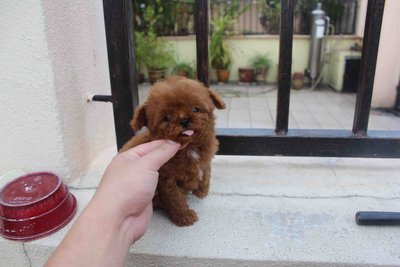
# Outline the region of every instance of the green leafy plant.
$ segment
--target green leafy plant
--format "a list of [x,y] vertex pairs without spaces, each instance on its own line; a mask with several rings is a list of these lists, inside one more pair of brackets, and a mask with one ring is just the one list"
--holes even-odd
[[140,65],[145,62],[143,62],[143,58],[145,57],[145,53],[147,52],[146,47],[144,35],[142,32],[136,32],[134,33],[135,39],[135,47],[136,63],[136,67],[139,72],[140,69]]
[[272,34],[277,34],[279,33],[280,23],[280,19],[281,5],[280,0],[259,0],[260,10],[260,22],[266,32]]
[[174,63],[173,51],[170,45],[166,41],[159,38],[153,33],[151,32],[146,35],[140,33],[135,36],[142,36],[138,39],[140,40],[139,44],[136,49],[137,61],[142,62],[149,68],[156,69],[162,69],[166,68],[170,66]]
[[154,29],[156,20],[151,18],[155,16],[154,8],[149,6],[145,9],[144,13],[144,17],[147,22],[148,27],[146,31],[135,31],[135,39],[136,59],[138,64],[143,63],[149,68],[154,69],[164,69],[168,67],[174,63],[173,50],[171,46],[167,41],[163,39],[158,37]]
[[214,30],[212,33],[210,43],[210,62],[212,67],[216,69],[229,69],[232,64],[232,56],[230,50],[228,46],[224,41],[224,37],[227,33],[229,27],[231,23],[230,17],[221,17],[216,19],[212,23]]
[[154,69],[164,69],[170,66],[174,63],[173,50],[170,44],[166,41],[156,36],[155,32],[149,32],[143,35],[143,40],[144,46],[142,52],[144,53],[141,55],[143,63],[149,68]]
[[189,63],[183,62],[179,62],[174,66],[173,71],[176,74],[182,74],[186,73],[188,77],[194,77],[194,72],[193,68]]
[[250,6],[250,4],[242,8],[240,7],[240,3],[236,0],[231,2],[229,5],[225,5],[224,11],[222,15],[215,19],[211,23],[213,30],[211,35],[210,46],[210,62],[212,67],[216,69],[229,69],[232,64],[232,55],[230,51],[229,46],[225,43],[224,39],[225,37],[233,34],[233,30],[232,30],[234,23],[240,15],[247,11]]
[[[145,32],[149,31],[150,29],[155,32],[158,36],[169,35],[187,35],[189,31],[188,27],[190,19],[193,13],[193,7],[196,0],[182,0],[174,1],[152,0],[132,0],[134,19],[133,21],[135,30]],[[152,9],[152,14],[148,17],[149,9]]]
[[272,61],[267,54],[263,54],[257,53],[249,59],[249,63],[251,64],[254,69],[258,70],[262,70],[267,71],[271,68],[272,64]]

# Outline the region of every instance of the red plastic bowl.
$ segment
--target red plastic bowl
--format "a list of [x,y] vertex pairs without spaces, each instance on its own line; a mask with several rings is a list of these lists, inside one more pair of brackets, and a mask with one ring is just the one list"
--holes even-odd
[[47,172],[39,172],[25,175],[15,179],[4,186],[0,191],[0,234],[6,238],[14,240],[20,240],[24,241],[36,239],[50,234],[60,229],[68,223],[72,218],[76,211],[76,198],[70,193],[65,185],[57,175]]

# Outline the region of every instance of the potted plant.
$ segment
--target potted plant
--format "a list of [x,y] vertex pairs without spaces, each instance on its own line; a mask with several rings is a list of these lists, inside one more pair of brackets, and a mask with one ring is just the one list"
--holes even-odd
[[251,57],[249,61],[255,70],[256,80],[258,82],[266,82],[266,79],[268,72],[272,65],[272,61],[271,60],[268,56],[267,54],[260,54],[258,53]]
[[169,43],[164,39],[158,37],[156,33],[157,26],[160,19],[160,14],[158,13],[160,10],[151,5],[147,5],[142,11],[142,18],[140,26],[142,31],[135,32],[135,37],[137,64],[143,63],[148,68],[149,80],[152,84],[157,80],[165,77],[165,70],[174,63],[173,51]]
[[302,89],[304,85],[304,74],[301,72],[295,72],[293,75],[292,87],[297,90]]
[[248,5],[241,9],[240,4],[237,0],[231,1],[229,5],[226,5],[222,15],[212,21],[212,31],[210,43],[210,61],[211,65],[217,72],[217,77],[219,82],[226,82],[229,78],[230,72],[229,70],[232,64],[232,56],[228,44],[224,41],[225,37],[232,34],[232,30],[234,23],[238,17],[248,9],[250,5]]
[[255,78],[255,73],[254,68],[240,68],[238,69],[239,73],[239,82],[246,83],[250,83],[254,82]]
[[194,77],[194,73],[193,68],[189,63],[183,62],[179,62],[174,66],[173,70],[173,74],[174,73],[179,76],[182,76],[190,78]]
[[173,51],[171,47],[168,42],[156,36],[154,32],[151,31],[143,35],[144,41],[145,46],[143,56],[142,54],[144,64],[147,66],[148,70],[149,77],[149,81],[152,83],[156,82],[157,80],[165,78],[165,73],[166,69],[174,63]]
[[229,78],[230,73],[229,70],[232,64],[232,56],[228,46],[224,40],[224,36],[226,35],[231,22],[228,16],[216,18],[212,23],[213,27],[213,31],[211,36],[210,45],[210,60],[211,66],[215,69],[217,73],[217,77],[219,82],[226,82]]

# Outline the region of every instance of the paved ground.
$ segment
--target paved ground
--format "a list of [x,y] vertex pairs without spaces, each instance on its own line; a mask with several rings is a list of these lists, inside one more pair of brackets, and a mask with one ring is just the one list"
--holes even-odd
[[[312,91],[307,89],[297,90],[291,90],[290,109],[289,128],[296,129],[335,129],[348,130],[352,129],[355,105],[356,94],[352,93],[339,93],[327,88]],[[248,85],[226,84],[228,85],[210,85],[222,95],[227,105],[227,109],[216,111],[218,128],[275,128],[277,88],[273,85],[260,86]],[[372,110],[370,115],[369,126],[369,130],[400,130],[400,117],[397,117],[392,114],[376,110]],[[149,84],[145,84],[140,86],[140,100],[144,100],[149,89]]]
[[[298,266],[400,266],[400,227],[358,226],[353,217],[358,210],[377,210],[400,211],[400,165],[398,159],[307,158],[291,157],[255,157],[217,156],[213,162],[213,171],[209,196],[202,201],[194,197],[189,197],[189,205],[199,214],[199,221],[191,227],[178,227],[172,224],[163,212],[155,211],[149,230],[143,238],[132,246],[126,266],[275,266],[279,267]],[[0,248],[1,266],[42,266],[51,253],[67,232],[71,224],[46,238],[24,243],[10,241],[0,238]],[[93,195],[106,164],[116,153],[115,148],[107,151],[91,164],[87,172],[69,188],[78,200],[78,214],[84,208]]]

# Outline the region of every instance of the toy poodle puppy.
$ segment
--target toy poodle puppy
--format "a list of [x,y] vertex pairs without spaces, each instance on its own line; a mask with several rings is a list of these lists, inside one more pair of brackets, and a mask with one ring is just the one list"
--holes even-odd
[[181,77],[172,77],[154,84],[145,103],[139,106],[135,111],[131,125],[138,133],[122,147],[121,152],[143,143],[158,139],[166,139],[173,140],[181,144],[181,150],[159,170],[159,180],[155,196],[153,200],[153,205],[166,211],[172,222],[179,226],[188,226],[193,224],[198,220],[196,212],[189,208],[187,201],[187,196],[190,192],[200,199],[208,195],[210,183],[211,161],[218,149],[218,142],[215,136],[215,117],[213,113],[214,108],[225,109],[225,104],[221,97],[213,90],[206,87],[200,82]]

